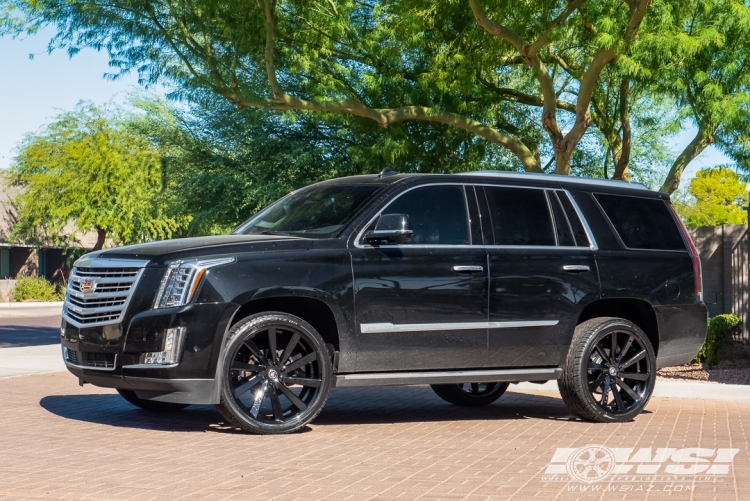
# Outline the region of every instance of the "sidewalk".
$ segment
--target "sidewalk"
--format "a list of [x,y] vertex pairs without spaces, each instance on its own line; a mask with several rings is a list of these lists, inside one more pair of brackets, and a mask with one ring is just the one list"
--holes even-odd
[[30,346],[20,347],[0,348],[0,379],[8,377],[42,373],[64,371],[65,367],[61,353],[61,348],[59,344],[51,344],[53,345]]
[[[654,390],[653,397],[711,400],[746,402],[750,402],[750,385],[742,385],[722,384],[706,382],[657,381]],[[542,385],[530,383],[521,383],[509,386],[509,391],[525,393],[539,391],[551,391],[558,392],[557,381],[550,381]]]
[[63,302],[46,302],[14,303],[4,303],[0,302],[0,319],[17,318],[31,318],[53,316],[60,316],[62,312]]

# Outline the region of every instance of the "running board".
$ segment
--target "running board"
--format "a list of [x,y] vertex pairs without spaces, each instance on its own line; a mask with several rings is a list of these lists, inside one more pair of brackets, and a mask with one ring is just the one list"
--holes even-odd
[[528,369],[476,370],[441,371],[433,372],[406,372],[335,374],[333,387],[375,386],[396,385],[443,384],[468,383],[501,382],[544,381],[559,379],[562,373],[560,368],[532,368]]

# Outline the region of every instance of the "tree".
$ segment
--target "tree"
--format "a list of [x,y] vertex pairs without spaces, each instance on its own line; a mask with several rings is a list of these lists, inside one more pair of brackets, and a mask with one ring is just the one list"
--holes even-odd
[[[112,65],[122,72],[138,70],[144,82],[175,81],[183,94],[208,88],[239,107],[283,111],[291,110],[359,116],[386,128],[409,121],[422,121],[455,127],[508,149],[525,170],[542,172],[542,152],[554,157],[555,173],[570,174],[573,152],[592,124],[591,101],[600,74],[611,62],[630,53],[652,0],[573,0],[458,2],[452,0],[346,1],[300,0],[227,1],[189,0],[184,2],[133,0],[70,2],[66,0],[7,0],[25,14],[30,27],[56,24],[58,31],[51,47],[67,47],[71,54],[85,46],[109,50]],[[535,127],[524,126],[532,109],[537,116]],[[571,54],[575,65],[566,65],[560,53]]]
[[676,157],[660,190],[670,194],[678,188],[682,174],[690,161],[710,145],[714,144],[743,165],[748,157],[748,139],[750,135],[750,62],[748,52],[750,45],[750,7],[743,0],[702,0],[689,2],[678,1],[668,5],[673,23],[664,25],[658,34],[653,32],[642,40],[639,50],[645,70],[654,76],[656,91],[675,100],[683,117],[695,126],[695,136]]
[[726,224],[747,224],[747,212],[746,208],[748,201],[747,184],[741,181],[734,171],[725,167],[700,170],[691,181],[686,193],[680,193],[675,202],[675,207],[688,226],[714,226]]
[[94,250],[102,249],[107,237],[122,245],[146,240],[168,238],[188,222],[186,218],[167,214],[170,202],[162,187],[162,158],[149,142],[129,129],[128,121],[133,119],[109,109],[82,102],[73,111],[60,114],[46,127],[25,137],[11,166],[11,178],[13,183],[24,188],[14,201],[19,215],[11,236],[15,239],[63,242],[69,225],[73,224],[77,232],[96,231],[97,241]]

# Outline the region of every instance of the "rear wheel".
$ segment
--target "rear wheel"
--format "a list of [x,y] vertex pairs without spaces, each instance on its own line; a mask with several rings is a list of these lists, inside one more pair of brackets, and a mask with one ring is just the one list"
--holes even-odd
[[130,403],[144,410],[160,412],[172,412],[181,410],[189,406],[189,404],[182,404],[149,400],[138,397],[134,390],[121,389],[117,389],[117,392],[126,400]]
[[502,396],[508,387],[509,383],[492,382],[490,383],[469,383],[438,385],[431,385],[431,387],[438,396],[444,400],[455,405],[466,406],[484,406],[492,403]]
[[312,326],[298,317],[283,313],[270,312],[251,316],[238,322],[230,331],[222,367],[223,375],[221,401],[217,408],[226,420],[241,429],[258,434],[277,434],[297,431],[312,421],[323,408],[330,390],[332,366],[329,352],[322,338]]
[[583,419],[600,422],[621,422],[631,420],[643,410],[651,397],[655,383],[656,370],[655,355],[652,345],[646,334],[635,323],[619,318],[602,317],[589,320],[577,325],[563,370],[562,376],[558,383],[563,400],[572,411]]

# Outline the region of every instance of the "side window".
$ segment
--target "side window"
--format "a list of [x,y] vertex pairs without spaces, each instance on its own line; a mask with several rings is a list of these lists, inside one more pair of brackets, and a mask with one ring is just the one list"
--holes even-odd
[[651,199],[619,195],[595,194],[595,198],[603,209],[623,243],[629,248],[656,250],[686,250],[685,244],[678,228],[665,202],[659,199]]
[[553,225],[545,191],[540,189],[532,189],[497,187],[485,187],[494,236],[494,245],[519,245],[556,246]]
[[430,186],[414,189],[400,196],[392,203],[386,207],[382,214],[405,214],[409,216],[412,225],[413,235],[410,244],[417,245],[453,245],[470,244],[469,220],[463,186],[447,185],[445,186]]
[[576,242],[577,246],[587,247],[591,245],[591,243],[577,212],[576,211],[568,195],[565,191],[559,190],[556,191],[557,197],[562,206],[567,219]]
[[555,192],[548,191],[549,202],[552,209],[553,217],[558,240],[558,245],[563,246],[575,246],[576,242],[567,217],[564,212]]

